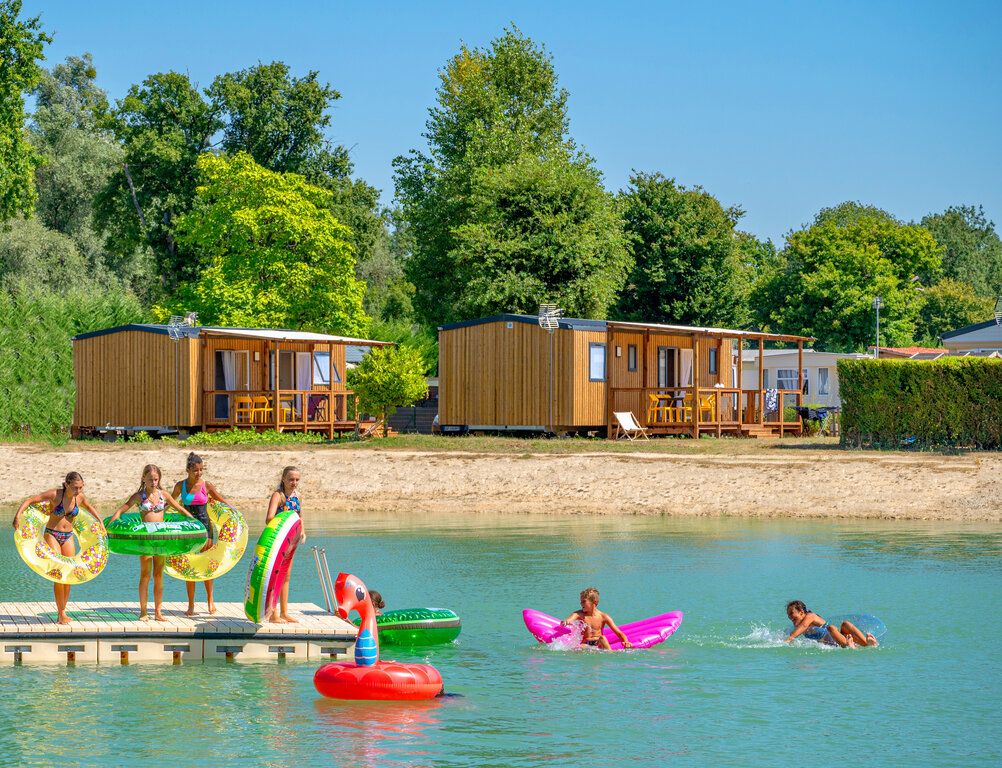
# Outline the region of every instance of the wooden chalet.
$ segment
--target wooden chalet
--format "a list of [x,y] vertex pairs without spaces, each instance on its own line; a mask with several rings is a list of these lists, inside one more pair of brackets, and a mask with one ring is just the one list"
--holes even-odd
[[76,399],[72,426],[74,434],[119,431],[183,432],[237,428],[325,433],[329,436],[356,429],[354,394],[345,384],[348,346],[384,346],[385,342],[290,330],[130,324],[79,335],[72,338]]
[[[704,327],[560,318],[551,332],[542,327],[537,316],[506,314],[442,326],[439,330],[439,422],[443,432],[469,430],[514,430],[613,434],[616,412],[629,412],[651,434],[669,435],[732,434],[755,438],[800,433],[803,426],[792,410],[803,402],[803,343],[813,338]],[[756,346],[761,360],[765,342],[795,342],[800,374],[796,389],[770,389],[764,385],[760,361],[757,387],[742,387],[741,350]]]

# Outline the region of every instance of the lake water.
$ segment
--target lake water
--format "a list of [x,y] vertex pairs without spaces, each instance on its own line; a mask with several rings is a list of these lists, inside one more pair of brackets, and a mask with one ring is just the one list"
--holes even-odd
[[[388,608],[447,607],[459,612],[465,626],[457,644],[415,652],[384,648],[384,658],[432,663],[442,672],[448,696],[422,703],[347,703],[322,699],[312,686],[313,663],[31,666],[0,665],[0,765],[353,766],[777,765],[783,763],[876,766],[998,766],[1002,760],[999,725],[1002,708],[1002,646],[993,618],[1002,614],[1002,527],[901,522],[819,522],[706,519],[461,517],[419,519],[363,516],[322,530],[310,519],[310,543],[326,547],[332,571],[348,570],[382,593]],[[662,646],[633,652],[558,651],[535,643],[520,620],[524,606],[564,617],[577,607],[578,592],[589,585],[601,589],[601,607],[621,623],[673,609],[686,612],[680,630]],[[785,602],[796,597],[823,615],[866,611],[882,618],[889,630],[880,648],[852,651],[826,648],[807,641],[785,646]],[[0,545],[0,600],[51,600],[51,585],[23,567],[7,534]],[[139,561],[116,555],[99,578],[72,591],[74,600],[134,600]],[[292,600],[323,603],[309,548],[296,559]],[[217,600],[242,600],[244,568],[217,582]],[[166,600],[184,600],[183,584],[168,578]]]

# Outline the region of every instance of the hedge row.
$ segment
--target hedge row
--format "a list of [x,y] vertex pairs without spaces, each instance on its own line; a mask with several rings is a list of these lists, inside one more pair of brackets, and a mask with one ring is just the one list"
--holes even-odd
[[839,360],[838,365],[839,387],[842,404],[841,435],[843,446],[924,447],[940,446],[1002,449],[1002,360],[981,358],[941,358],[933,361],[901,360]]
[[132,322],[144,322],[149,318],[134,296],[120,292],[97,293],[73,289],[63,296],[39,290],[18,289],[13,292],[0,290],[0,436],[18,435],[60,439],[67,438],[74,408],[75,392],[71,337],[77,334]]

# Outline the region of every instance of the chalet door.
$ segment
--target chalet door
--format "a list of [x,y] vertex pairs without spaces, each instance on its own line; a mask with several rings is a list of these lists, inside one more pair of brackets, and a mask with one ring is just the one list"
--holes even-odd
[[[228,392],[245,391],[249,390],[249,351],[215,350],[214,389]],[[216,394],[214,400],[214,419],[219,420],[229,420],[230,416],[231,398],[229,394]]]
[[658,346],[657,373],[657,388],[672,388],[676,386],[676,349],[671,347]]

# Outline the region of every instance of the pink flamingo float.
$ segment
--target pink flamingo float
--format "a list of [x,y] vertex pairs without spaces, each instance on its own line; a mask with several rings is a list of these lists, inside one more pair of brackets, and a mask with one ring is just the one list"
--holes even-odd
[[340,699],[401,700],[429,699],[442,693],[443,683],[440,673],[432,665],[379,660],[378,633],[375,610],[371,603],[368,591],[360,579],[351,574],[339,573],[334,588],[340,618],[347,619],[350,610],[356,610],[362,619],[355,645],[355,662],[332,662],[322,665],[314,675],[314,684],[318,692],[327,697]]

